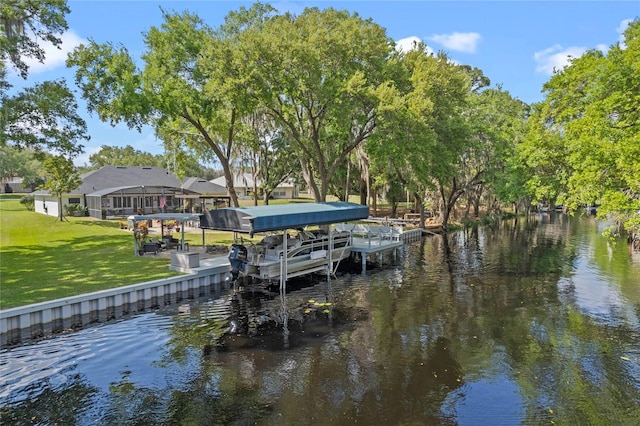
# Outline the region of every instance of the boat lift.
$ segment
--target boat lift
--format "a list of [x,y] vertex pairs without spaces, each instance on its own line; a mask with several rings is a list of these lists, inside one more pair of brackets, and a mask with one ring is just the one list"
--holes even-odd
[[[201,228],[234,232],[234,240],[238,233],[248,234],[252,238],[254,234],[274,231],[281,232],[283,242],[287,242],[287,230],[302,229],[314,225],[325,225],[362,220],[369,217],[369,206],[346,202],[326,202],[324,203],[292,203],[288,204],[231,208],[225,208],[206,212],[201,218]],[[325,269],[329,275],[334,261],[331,257],[331,250],[327,250],[327,262],[321,266],[317,266],[297,272],[293,275],[288,272],[288,257],[289,249],[288,244],[284,243],[281,257],[280,278],[281,289],[286,286],[286,280],[291,277],[310,273]],[[329,247],[333,249],[333,241],[329,232]]]

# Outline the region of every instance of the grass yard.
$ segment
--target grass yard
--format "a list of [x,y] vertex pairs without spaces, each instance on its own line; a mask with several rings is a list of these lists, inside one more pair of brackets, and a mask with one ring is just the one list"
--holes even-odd
[[119,230],[118,221],[102,221],[89,218],[70,217],[62,223],[53,217],[27,211],[19,202],[20,195],[2,195],[0,201],[0,309],[4,309],[137,283],[180,274],[168,269],[169,260],[150,256],[136,257],[133,252],[133,240],[130,232]]

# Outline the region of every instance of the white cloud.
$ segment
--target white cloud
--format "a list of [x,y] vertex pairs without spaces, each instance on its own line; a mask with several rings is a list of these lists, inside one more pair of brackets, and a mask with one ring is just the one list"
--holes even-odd
[[[417,47],[422,41],[421,39],[415,36],[409,36],[411,37],[404,38],[396,41],[396,50],[403,53],[406,53],[417,48]],[[429,54],[434,54],[433,50],[428,46],[425,46],[425,51]]]
[[[551,47],[534,53],[534,59],[536,63],[536,71],[542,73],[553,76],[554,70],[561,70],[570,64],[570,58],[576,58],[581,56],[588,49],[584,47],[572,47],[564,48],[560,45],[555,45]],[[626,47],[624,43],[624,32],[629,25],[634,20],[630,19],[626,19],[621,21],[616,30],[619,34],[619,41],[622,48]],[[606,54],[609,48],[606,44],[600,43],[595,46],[596,49]]]
[[87,43],[88,41],[78,36],[72,31],[67,31],[60,37],[62,41],[60,49],[47,42],[43,42],[39,45],[45,50],[45,60],[43,64],[32,58],[28,58],[24,61],[29,67],[29,74],[36,74],[46,72],[64,66],[68,53],[72,52],[74,48],[83,43]]
[[429,40],[435,43],[443,45],[446,48],[450,50],[466,53],[475,53],[478,44],[481,39],[481,34],[473,32],[465,33],[454,32],[450,34],[437,34],[427,38]]
[[619,39],[620,45],[622,48],[626,48],[626,44],[624,42],[625,37],[624,36],[624,32],[633,20],[631,19],[626,19],[622,21],[621,22],[617,29],[616,29],[619,34]]
[[570,59],[580,57],[587,49],[583,47],[572,47],[564,48],[558,44],[551,47],[534,53],[534,59],[537,65],[535,71],[549,75],[553,75],[554,70],[561,70],[566,66],[570,64]]

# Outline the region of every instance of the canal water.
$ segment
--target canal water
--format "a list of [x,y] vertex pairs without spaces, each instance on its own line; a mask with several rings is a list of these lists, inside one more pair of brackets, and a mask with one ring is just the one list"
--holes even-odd
[[612,243],[600,235],[603,225],[593,219],[550,214],[449,235],[429,237],[407,247],[392,265],[367,271],[367,275],[343,275],[329,282],[305,280],[289,283],[287,293],[246,283],[211,300],[192,300],[165,309],[55,337],[0,352],[0,425],[211,425],[215,424],[302,425],[387,425],[640,424],[640,253],[631,251],[625,242]]

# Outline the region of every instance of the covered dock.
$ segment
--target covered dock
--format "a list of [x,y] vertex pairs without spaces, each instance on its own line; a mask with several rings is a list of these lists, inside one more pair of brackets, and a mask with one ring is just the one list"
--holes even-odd
[[[252,237],[257,233],[281,232],[283,241],[290,237],[285,236],[289,230],[300,230],[310,226],[332,225],[339,232],[348,232],[350,236],[350,250],[360,256],[364,271],[367,257],[376,255],[381,262],[383,252],[394,251],[403,246],[405,242],[421,237],[421,230],[405,233],[402,227],[373,226],[356,223],[369,219],[369,207],[360,204],[344,202],[327,202],[325,203],[294,203],[290,204],[233,208],[228,208],[207,212],[201,220],[201,227],[211,229],[247,234]],[[289,277],[324,270],[331,274],[332,258],[330,254],[321,266],[316,262],[303,271],[291,272],[286,262],[282,261],[280,266],[281,276]],[[282,259],[289,259],[288,250]],[[333,251],[331,241],[328,252]]]
[[[233,232],[236,240],[238,233],[248,234],[252,237],[257,233],[279,232],[280,241],[290,241],[287,233],[291,230],[298,230],[297,243],[283,244],[278,267],[273,258],[265,261],[268,250],[262,248],[257,257],[247,253],[247,249],[240,244],[238,250],[244,250],[243,259],[254,259],[250,262],[244,261],[244,265],[250,263],[255,270],[251,272],[252,276],[269,277],[279,276],[281,289],[285,287],[287,279],[292,277],[325,270],[327,274],[331,274],[334,262],[339,262],[344,251],[334,244],[333,233],[327,232],[328,238],[317,237],[315,234],[302,232],[309,226],[318,226],[349,222],[365,219],[370,215],[368,206],[346,202],[326,202],[322,203],[292,203],[288,204],[231,208],[225,208],[206,212],[201,220],[201,228]],[[349,249],[353,238],[347,233]],[[289,254],[297,251],[303,253],[298,257]],[[303,244],[310,248],[311,252],[301,248]],[[316,241],[312,238],[318,238],[318,244],[308,241]],[[237,259],[231,259],[233,268]],[[276,252],[279,248],[270,250]]]

